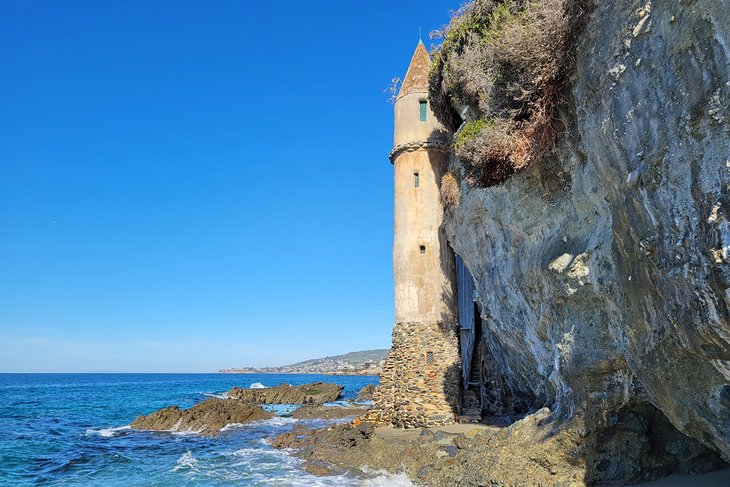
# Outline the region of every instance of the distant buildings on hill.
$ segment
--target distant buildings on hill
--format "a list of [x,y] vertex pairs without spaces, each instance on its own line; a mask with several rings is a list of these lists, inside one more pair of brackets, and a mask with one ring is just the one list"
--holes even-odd
[[379,375],[389,351],[385,349],[353,352],[343,355],[313,359],[285,366],[260,368],[250,367],[220,369],[220,373],[270,374],[326,374],[349,375]]

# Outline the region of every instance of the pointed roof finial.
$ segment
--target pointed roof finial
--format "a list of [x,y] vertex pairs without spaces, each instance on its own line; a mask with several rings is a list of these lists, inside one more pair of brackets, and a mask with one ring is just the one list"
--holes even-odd
[[421,27],[419,27],[419,44],[423,44],[422,37]]
[[398,99],[410,93],[427,93],[429,85],[428,82],[429,73],[431,66],[431,59],[425,46],[422,41],[419,41],[412,58],[407,72],[403,80],[397,99]]

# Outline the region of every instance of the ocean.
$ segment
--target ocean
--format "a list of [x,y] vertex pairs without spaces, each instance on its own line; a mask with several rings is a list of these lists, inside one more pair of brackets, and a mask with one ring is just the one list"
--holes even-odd
[[[249,387],[256,382],[270,387],[284,383],[296,385],[317,381],[333,382],[345,386],[343,399],[354,399],[361,387],[377,382],[377,378],[357,376],[215,374],[0,374],[0,485],[15,486],[194,486],[345,486],[411,485],[405,477],[374,472],[365,479],[351,474],[328,477],[315,477],[300,470],[301,460],[286,452],[272,449],[265,440],[292,428],[298,420],[282,417],[226,429],[217,437],[203,437],[192,434],[134,431],[127,426],[135,417],[171,405],[187,408],[211,396],[219,396],[234,386]],[[320,420],[300,420],[318,425],[325,424]]]

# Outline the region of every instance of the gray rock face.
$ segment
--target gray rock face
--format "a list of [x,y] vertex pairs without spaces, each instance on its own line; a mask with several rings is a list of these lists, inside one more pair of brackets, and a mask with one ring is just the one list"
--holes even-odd
[[375,393],[377,386],[371,384],[363,387],[359,392],[357,398],[358,401],[373,401],[373,394]]
[[[726,1],[706,0],[663,2],[616,0],[596,2],[577,50],[576,71],[569,113],[564,114],[568,127],[554,157],[496,187],[478,190],[462,183],[460,204],[451,209],[445,221],[449,240],[474,275],[484,327],[484,336],[504,380],[508,410],[550,406],[562,417],[583,417],[588,429],[610,428],[633,414],[646,421],[648,403],[660,410],[677,430],[730,458],[730,147],[730,6]],[[687,443],[668,434],[653,440],[666,443],[673,438],[677,459]],[[606,479],[611,466],[596,460]],[[628,474],[618,473],[615,480],[626,480]]]
[[274,387],[258,389],[247,389],[235,387],[227,392],[227,397],[249,403],[262,404],[319,404],[336,401],[345,387],[330,383],[318,382],[299,386],[292,386],[284,384]]
[[132,428],[142,430],[175,431],[187,431],[194,432],[204,435],[215,435],[224,427],[231,424],[240,424],[258,420],[271,419],[272,415],[257,406],[234,400],[223,400],[213,398],[199,403],[188,409],[181,409],[175,406],[165,408],[145,416],[140,416],[131,423]]

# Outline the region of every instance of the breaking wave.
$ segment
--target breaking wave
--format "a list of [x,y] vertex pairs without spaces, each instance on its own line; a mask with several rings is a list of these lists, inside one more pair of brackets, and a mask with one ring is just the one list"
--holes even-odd
[[97,429],[89,428],[85,431],[85,435],[90,436],[98,436],[108,438],[124,435],[132,429],[128,424],[124,426],[111,428],[103,428]]
[[201,393],[202,396],[215,398],[222,399],[228,399],[227,393],[224,392],[222,393],[202,392],[204,393]]
[[189,449],[177,460],[173,471],[177,471],[185,469],[197,470],[198,466],[198,461],[193,455]]
[[276,416],[272,418],[267,420],[256,421],[255,424],[259,426],[273,426],[271,427],[280,426],[284,426],[288,425],[293,424],[299,421],[298,419],[287,417],[282,417]]
[[415,487],[415,486],[405,473],[395,474],[391,474],[383,470],[374,470],[363,466],[362,471],[369,475],[374,475],[374,477],[363,480],[358,484],[361,487]]
[[251,389],[263,389],[267,387],[262,384],[263,383],[258,382],[254,382],[248,387]]

